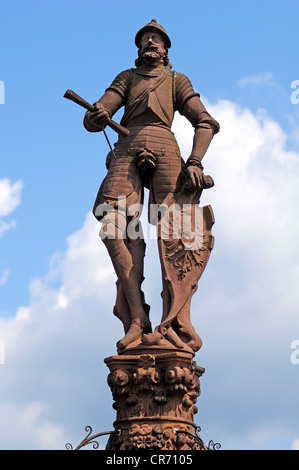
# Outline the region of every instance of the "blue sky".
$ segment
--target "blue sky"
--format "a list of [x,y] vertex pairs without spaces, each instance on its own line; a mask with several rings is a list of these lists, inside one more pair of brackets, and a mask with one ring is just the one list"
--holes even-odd
[[[205,194],[202,202],[212,204],[216,218],[214,231],[216,245],[194,306],[201,313],[196,318],[204,344],[196,360],[208,370],[202,381],[201,411],[198,419],[205,438],[221,441],[224,448],[263,448],[276,449],[298,447],[298,384],[299,366],[290,362],[291,342],[299,338],[298,317],[298,251],[296,239],[298,232],[297,186],[299,149],[298,128],[299,106],[291,102],[291,82],[299,79],[297,38],[299,5],[297,1],[190,1],[185,4],[175,0],[145,4],[133,1],[12,1],[0,3],[0,79],[5,85],[5,103],[0,105],[0,338],[5,347],[5,364],[0,364],[0,372],[6,385],[2,392],[3,413],[0,422],[0,434],[6,448],[57,448],[63,440],[79,439],[86,423],[101,431],[111,427],[114,413],[102,404],[110,399],[109,390],[99,392],[107,372],[103,365],[96,369],[106,355],[113,354],[122,329],[111,314],[114,298],[114,276],[103,248],[97,238],[98,225],[89,215],[96,193],[105,173],[106,142],[102,134],[90,134],[82,127],[83,109],[62,98],[66,89],[71,88],[91,102],[99,98],[119,71],[132,67],[137,54],[133,39],[139,28],[154,18],[165,27],[173,43],[169,53],[174,69],[186,74],[221,127],[205,158],[205,168],[216,180],[216,187]],[[159,269],[158,257],[155,266],[147,267],[149,279],[145,285],[154,312],[159,310]],[[179,119],[173,128],[187,159],[193,132]],[[4,420],[22,423],[16,440]],[[98,335],[104,315],[106,340],[99,344]],[[79,393],[71,397],[66,393],[74,383]],[[49,438],[40,441],[41,429],[47,429]],[[83,379],[89,384],[87,405]],[[110,128],[107,132],[112,142],[117,140]],[[154,246],[149,242],[149,253],[155,255]]]

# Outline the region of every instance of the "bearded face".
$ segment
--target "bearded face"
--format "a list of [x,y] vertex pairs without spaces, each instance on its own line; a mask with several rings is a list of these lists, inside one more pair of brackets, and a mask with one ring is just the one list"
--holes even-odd
[[164,59],[166,53],[164,49],[162,50],[161,50],[157,47],[153,45],[148,45],[150,46],[145,46],[145,47],[141,52],[141,57],[145,60],[150,62],[154,62],[159,59]]
[[143,60],[149,63],[155,62],[159,60],[162,62],[167,53],[165,48],[164,41],[162,37],[159,33],[148,31],[142,37],[141,41],[140,54]]

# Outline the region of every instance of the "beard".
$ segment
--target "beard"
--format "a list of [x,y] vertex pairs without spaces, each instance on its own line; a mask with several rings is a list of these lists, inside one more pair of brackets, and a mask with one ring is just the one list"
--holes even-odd
[[167,55],[166,54],[165,50],[159,50],[157,47],[153,46],[147,46],[142,50],[141,55],[142,59],[146,59],[147,61],[152,62],[157,61],[155,60],[163,58]]

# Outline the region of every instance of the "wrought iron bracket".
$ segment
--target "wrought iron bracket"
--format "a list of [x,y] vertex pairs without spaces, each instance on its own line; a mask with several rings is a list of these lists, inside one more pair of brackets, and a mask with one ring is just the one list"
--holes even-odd
[[195,434],[192,434],[191,432],[177,428],[172,429],[177,436],[177,440],[179,440],[179,434],[183,434],[187,435],[193,439],[194,439],[195,443],[199,446],[201,450],[218,450],[222,447],[220,443],[216,443],[215,444],[213,440],[210,440],[208,446],[206,445],[200,436],[200,434],[201,428],[198,426],[195,431]]
[[78,450],[87,445],[91,445],[92,444],[93,449],[97,449],[99,448],[99,444],[96,439],[100,437],[105,435],[120,434],[120,430],[114,431],[107,431],[95,434],[92,435],[92,430],[91,426],[87,426],[86,425],[85,430],[87,433],[87,435],[75,449],[73,448],[72,444],[68,443],[64,447],[68,450]]
[[[68,450],[79,450],[83,447],[87,445],[92,445],[93,449],[99,449],[99,444],[97,440],[100,437],[106,435],[120,435],[121,431],[120,430],[114,431],[107,431],[99,433],[92,434],[92,430],[91,426],[86,426],[85,431],[87,432],[87,436],[82,440],[78,446],[74,449],[72,444],[68,443],[64,446]],[[216,443],[212,440],[210,440],[208,446],[204,442],[200,436],[201,427],[197,427],[194,434],[188,431],[177,428],[172,429],[177,436],[177,441],[179,441],[179,434],[183,434],[187,435],[193,439],[195,444],[199,445],[201,450],[217,450],[221,448],[221,443]]]

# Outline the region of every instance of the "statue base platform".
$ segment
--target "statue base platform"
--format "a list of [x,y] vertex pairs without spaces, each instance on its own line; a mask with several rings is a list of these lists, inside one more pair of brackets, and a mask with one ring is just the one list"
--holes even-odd
[[200,394],[200,383],[199,379],[206,369],[198,366],[193,359],[194,355],[189,352],[171,349],[167,350],[144,346],[127,350],[124,353],[106,358],[105,362],[109,368],[108,383],[111,389],[114,402],[113,407],[116,411],[116,420],[113,425],[118,434],[111,435],[105,450],[206,450],[205,445],[195,433],[197,428],[193,419],[194,415],[197,411],[196,401]]

